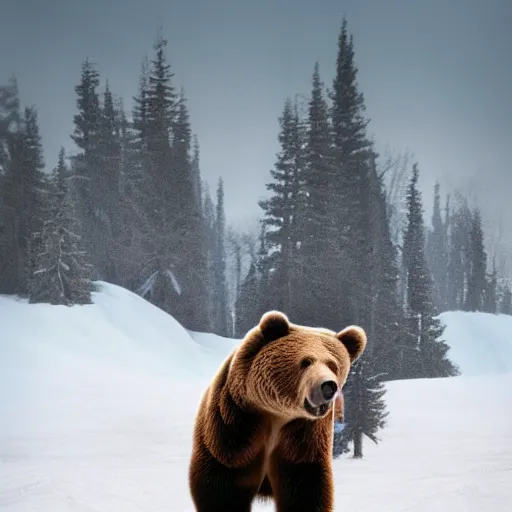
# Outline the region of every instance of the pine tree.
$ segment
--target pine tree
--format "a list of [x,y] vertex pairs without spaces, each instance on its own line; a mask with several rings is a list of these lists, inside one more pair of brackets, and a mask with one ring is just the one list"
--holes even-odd
[[467,301],[468,282],[470,273],[471,260],[470,256],[471,252],[471,240],[470,235],[471,231],[472,217],[470,210],[465,199],[460,193],[456,193],[456,197],[458,204],[452,211],[449,221],[448,252],[448,309],[453,310],[461,310],[466,309]]
[[116,284],[120,283],[118,273],[118,261],[116,257],[115,243],[120,235],[120,227],[121,191],[120,187],[121,173],[121,120],[119,114],[114,105],[113,97],[107,81],[104,93],[103,102],[100,113],[99,130],[99,161],[98,180],[101,184],[97,201],[103,214],[99,220],[101,231],[98,235],[98,269],[102,279]]
[[432,220],[432,230],[429,232],[427,240],[427,258],[429,267],[433,280],[436,306],[438,310],[445,310],[447,306],[446,304],[447,286],[447,261],[445,231],[445,227],[442,219],[440,201],[440,184],[436,183],[434,189],[434,200]]
[[119,152],[119,163],[118,182],[116,194],[117,198],[117,207],[113,209],[112,238],[109,242],[111,247],[109,258],[111,268],[110,272],[115,277],[114,282],[132,291],[136,290],[139,283],[140,269],[140,262],[143,257],[143,250],[141,242],[139,215],[139,194],[141,190],[141,179],[140,154],[133,126],[128,120],[121,101],[116,109],[116,132],[118,132]]
[[498,314],[498,275],[496,267],[496,263],[494,260],[493,265],[493,269],[491,273],[486,276],[485,282],[485,286],[483,298],[483,304],[482,311],[493,314]]
[[336,458],[349,451],[349,442],[353,442],[353,458],[363,458],[363,438],[366,437],[378,444],[377,432],[385,427],[387,423],[386,419],[389,414],[385,409],[385,404],[383,397],[386,391],[383,384],[381,373],[377,370],[374,358],[357,361],[352,371],[353,376],[344,388],[345,407],[344,416],[348,419],[342,431],[335,430],[333,446],[333,456]]
[[470,241],[470,245],[468,249],[469,273],[467,281],[467,291],[465,309],[469,311],[483,311],[487,284],[486,276],[487,260],[484,243],[480,211],[476,208],[471,218],[471,228],[469,233]]
[[44,165],[41,139],[39,132],[36,109],[27,107],[24,112],[24,118],[18,130],[9,137],[9,162],[3,178],[4,236],[3,242],[6,248],[5,263],[8,270],[3,283],[6,292],[26,295],[28,291],[28,282],[33,263],[32,254],[38,241],[32,234],[40,230],[42,201],[45,184],[43,171]]
[[[347,411],[358,411],[347,415],[347,427],[342,433],[343,443],[354,442],[354,457],[362,457],[363,435],[375,436],[377,430],[384,425],[385,405],[380,394],[375,392],[375,386],[380,388],[385,372],[379,372],[377,380],[373,381],[373,371],[366,371],[362,365],[372,368],[381,355],[393,352],[392,342],[399,339],[396,314],[386,318],[395,301],[396,274],[393,269],[394,258],[386,214],[386,203],[376,171],[375,160],[377,156],[365,131],[369,122],[364,116],[365,109],[364,98],[358,87],[353,37],[347,33],[347,21],[344,17],[339,37],[336,70],[331,97],[332,101],[331,111],[335,176],[330,186],[335,195],[334,224],[337,228],[334,237],[338,245],[336,270],[334,274],[338,281],[338,289],[344,289],[343,297],[335,302],[338,308],[337,325],[359,324],[368,332],[369,345],[360,369],[354,368],[346,398]],[[387,346],[377,340],[377,326],[382,329],[379,324],[393,326]],[[378,261],[381,251],[386,253],[386,261]],[[368,400],[355,401],[367,394]],[[370,432],[367,425],[374,425],[375,430]]]
[[266,262],[272,282],[273,296],[272,307],[290,313],[293,309],[294,281],[293,272],[298,242],[298,230],[297,223],[300,213],[300,182],[303,162],[301,129],[297,111],[289,98],[287,99],[281,116],[279,120],[281,130],[279,136],[281,150],[278,154],[275,168],[270,171],[273,181],[267,184],[267,190],[274,192],[270,198],[259,202],[260,207],[264,210],[264,223],[267,228],[266,239],[268,254]]
[[429,273],[424,252],[425,243],[425,235],[422,212],[421,195],[417,187],[419,176],[418,164],[414,164],[407,197],[408,207],[408,223],[404,237],[403,258],[406,271],[407,299],[407,311],[409,318],[409,331],[416,334],[408,336],[409,349],[405,361],[405,368],[409,369],[408,378],[443,377],[456,375],[458,370],[447,357],[448,347],[444,341],[440,339],[444,330],[439,319],[432,298],[432,280]]
[[21,124],[20,104],[18,94],[17,81],[13,78],[8,84],[0,87],[0,293],[16,293],[17,286],[16,279],[17,258],[16,253],[16,225],[15,220],[16,216],[15,201],[16,196],[14,184],[11,161]]
[[202,197],[201,181],[200,164],[200,148],[198,139],[196,134],[193,138],[193,146],[192,169],[192,176],[194,192],[194,201],[201,205]]
[[225,225],[224,198],[223,179],[219,178],[217,193],[216,215],[214,237],[215,235],[214,264],[214,305],[215,303],[213,332],[224,337],[228,335],[227,291],[226,286],[226,265],[225,242]]
[[363,214],[360,202],[361,192],[361,180],[365,180],[365,174],[368,168],[368,159],[371,155],[371,144],[366,135],[366,129],[369,122],[364,116],[365,109],[364,96],[358,89],[357,78],[358,70],[354,61],[354,48],[353,37],[347,32],[347,21],[343,17],[338,43],[338,52],[336,66],[336,74],[331,95],[332,103],[331,112],[335,161],[337,169],[336,192],[340,206],[338,209],[339,225],[345,227],[340,234],[340,241],[345,250],[346,263],[353,267],[355,261],[361,253],[360,249],[361,237],[359,231],[359,216]]
[[508,284],[504,286],[504,288],[502,298],[500,304],[500,312],[501,314],[512,315],[512,292],[509,285]]
[[328,106],[325,98],[317,62],[312,79],[312,90],[308,107],[307,131],[305,138],[304,164],[301,173],[300,185],[301,193],[298,197],[297,236],[300,242],[300,250],[296,258],[299,284],[295,287],[296,305],[294,313],[303,325],[329,325],[333,328],[339,321],[338,304],[333,303],[332,297],[336,295],[340,283],[332,277],[337,275],[338,263],[338,247],[335,207],[339,204],[333,192],[334,167],[331,128],[328,115]]
[[216,320],[216,311],[217,307],[215,290],[216,276],[215,271],[216,249],[216,227],[215,210],[207,182],[202,185],[203,195],[204,236],[206,248],[207,272],[207,286],[206,295],[208,307],[207,314],[211,330],[213,330]]
[[101,127],[102,115],[98,90],[99,84],[99,74],[88,58],[82,65],[80,82],[75,88],[78,112],[74,117],[74,133],[70,136],[80,151],[72,159],[72,169],[75,176],[74,182],[74,189],[80,221],[84,231],[84,248],[90,256],[96,277],[102,277],[103,264],[102,257],[104,225],[103,221],[105,204],[102,200],[104,192],[103,179],[103,167],[101,163]]
[[79,224],[77,219],[68,184],[70,178],[66,168],[63,148],[59,154],[59,162],[50,179],[50,185],[43,226],[38,237],[41,241],[39,251],[35,256],[35,265],[30,279],[29,294],[30,302],[35,303],[43,302],[58,305],[90,304],[92,283],[90,275],[91,267],[87,262],[85,254],[80,248]]
[[17,80],[13,76],[7,85],[0,85],[0,177],[6,172],[10,156],[10,143],[14,134],[18,131],[21,121],[20,101],[19,101]]
[[134,113],[134,125],[140,154],[139,168],[141,175],[141,182],[137,191],[137,221],[140,228],[140,242],[143,249],[137,292],[165,311],[172,312],[180,300],[182,285],[176,276],[174,248],[177,242],[174,226],[175,216],[174,196],[172,174],[173,165],[171,152],[172,132],[176,110],[176,95],[172,81],[173,76],[167,63],[165,53],[166,39],[159,36],[154,46],[155,56],[149,63],[149,69],[143,68],[138,99]]
[[[195,170],[190,156],[192,139],[188,110],[185,95],[182,88],[177,106],[177,114],[173,128],[172,166],[173,199],[171,203],[173,210],[171,214],[173,229],[176,235],[176,241],[172,249],[175,260],[174,268],[177,277],[182,284],[182,291],[179,303],[179,308],[174,309],[174,315],[190,329],[203,331],[208,329],[206,287],[207,289],[207,268],[206,249],[201,202],[198,196],[197,182],[200,177],[198,166]],[[197,164],[199,156],[196,152]]]
[[261,284],[256,262],[252,260],[247,274],[241,285],[241,289],[236,302],[236,314],[235,337],[241,338],[251,329],[258,324],[261,317],[261,313],[257,307],[260,301]]

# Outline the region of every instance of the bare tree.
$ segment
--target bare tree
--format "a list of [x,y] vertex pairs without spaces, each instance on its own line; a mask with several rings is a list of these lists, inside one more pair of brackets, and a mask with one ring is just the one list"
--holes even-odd
[[226,239],[226,271],[227,293],[228,293],[227,302],[230,320],[230,332],[233,337],[235,332],[234,328],[236,319],[236,302],[239,295],[242,282],[247,272],[252,261],[255,261],[257,257],[257,243],[258,235],[257,228],[258,222],[253,227],[252,224],[244,230],[230,225],[227,230]]
[[410,163],[415,156],[407,150],[402,153],[394,153],[388,148],[385,149],[380,167],[380,174],[384,179],[386,194],[387,212],[389,221],[392,241],[394,245],[400,247],[403,233],[406,223],[406,206],[405,202],[406,192],[410,175],[409,172]]

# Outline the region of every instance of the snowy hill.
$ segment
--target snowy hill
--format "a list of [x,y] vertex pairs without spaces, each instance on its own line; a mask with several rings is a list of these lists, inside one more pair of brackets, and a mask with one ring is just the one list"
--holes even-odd
[[506,315],[495,315],[486,313],[457,311],[441,313],[440,318],[445,326],[444,338],[450,347],[449,357],[458,364],[462,374],[467,376],[500,374],[512,372],[512,316]]
[[[0,297],[0,510],[7,512],[136,512],[193,512],[187,485],[187,472],[194,415],[204,387],[218,365],[238,341],[202,333],[189,333],[175,320],[137,296],[115,286],[99,283],[100,291],[94,293],[94,305],[72,308],[31,305],[11,297]],[[459,378],[388,383],[386,398],[391,417],[377,447],[365,441],[365,460],[346,459],[335,462],[337,509],[355,512],[420,512],[424,511],[455,512],[508,511],[512,502],[512,394],[512,374],[505,372],[512,362],[512,357],[499,364],[501,355],[510,356],[512,318],[455,312],[442,314],[452,355],[466,375]],[[259,506],[254,510],[273,510]]]

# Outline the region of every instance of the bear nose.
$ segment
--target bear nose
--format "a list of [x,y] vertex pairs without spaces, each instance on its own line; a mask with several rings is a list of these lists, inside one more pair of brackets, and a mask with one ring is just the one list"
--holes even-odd
[[321,386],[321,390],[323,398],[327,401],[329,401],[333,398],[337,391],[338,387],[336,382],[332,380],[331,380],[324,382]]

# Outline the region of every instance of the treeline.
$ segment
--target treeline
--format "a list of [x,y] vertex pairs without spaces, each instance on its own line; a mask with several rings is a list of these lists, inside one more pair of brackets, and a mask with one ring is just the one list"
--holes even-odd
[[77,109],[71,136],[77,150],[67,157],[61,149],[57,167],[50,173],[44,172],[43,154],[35,107],[26,107],[22,113],[15,79],[0,90],[0,293],[18,294],[36,302],[49,302],[53,304],[90,304],[93,280],[102,280],[123,286],[139,294],[172,315],[187,328],[228,335],[225,282],[223,186],[219,181],[217,206],[202,181],[199,166],[199,143],[192,133],[184,89],[177,90],[165,54],[166,40],[160,36],[155,44],[153,60],[144,59],[130,120],[124,110],[122,101],[113,95],[107,80],[101,88],[99,73],[88,59],[83,63],[80,80],[75,88]]
[[446,199],[446,205],[443,213],[441,206],[440,185],[436,184],[434,191],[434,199],[432,221],[432,227],[428,235],[427,252],[429,263],[433,278],[436,303],[440,311],[452,310],[479,311],[490,313],[500,313],[512,315],[512,294],[508,282],[498,275],[495,260],[491,266],[485,246],[480,208],[471,208],[466,198],[459,193],[455,194],[455,203],[452,207],[450,194]]
[[[335,455],[346,452],[350,442],[355,457],[362,457],[363,436],[376,441],[376,433],[386,424],[383,381],[397,379],[455,376],[459,371],[447,358],[448,347],[441,339],[443,331],[434,302],[433,287],[427,265],[421,198],[417,187],[418,167],[414,167],[407,195],[407,220],[400,254],[391,237],[387,198],[383,173],[378,164],[378,155],[367,131],[364,98],[358,87],[354,43],[344,19],[339,36],[334,82],[328,94],[323,86],[318,63],[314,67],[307,113],[301,116],[299,105],[288,98],[280,118],[280,150],[268,186],[270,197],[260,203],[263,213],[260,249],[241,288],[237,303],[237,333],[240,337],[266,309],[282,309],[297,323],[320,325],[336,330],[350,324],[358,324],[365,328],[369,341],[365,354],[353,369],[344,393],[347,421],[344,430],[335,437]],[[405,291],[401,298],[400,283]]]
[[364,436],[376,442],[378,431],[387,424],[383,383],[388,380],[454,376],[459,372],[449,358],[438,313],[458,309],[512,314],[511,291],[487,260],[480,211],[470,208],[462,196],[448,197],[442,210],[439,186],[435,188],[432,226],[425,226],[422,199],[418,189],[419,163],[396,172],[381,162],[369,134],[363,93],[359,90],[353,38],[344,19],[339,33],[335,77],[328,92],[322,81],[319,65],[314,65],[307,108],[287,98],[278,122],[280,149],[268,185],[268,198],[260,202],[262,214],[260,236],[243,235],[229,228],[224,214],[224,187],[220,178],[214,201],[201,177],[199,143],[193,135],[184,90],[177,90],[165,53],[166,39],[158,37],[152,60],[144,59],[130,117],[89,60],[85,61],[75,90],[77,98],[72,137],[76,149],[68,156],[61,150],[56,169],[45,173],[36,109],[28,107],[22,111],[15,81],[0,89],[0,293],[18,294],[36,302],[71,305],[90,303],[94,280],[102,280],[129,288],[170,314],[189,329],[241,337],[270,309],[282,309],[293,322],[339,329],[353,323],[365,327],[369,340],[367,351],[353,369],[345,390],[347,424],[335,434],[335,457],[353,447],[354,456],[362,457]]
[[[363,436],[377,442],[376,434],[386,423],[383,382],[398,379],[445,377],[458,375],[458,368],[447,358],[448,347],[442,338],[444,330],[437,314],[449,309],[511,313],[510,292],[504,281],[499,287],[496,269],[489,273],[479,210],[470,210],[459,193],[456,205],[451,207],[448,198],[444,216],[441,212],[439,186],[435,189],[432,227],[424,225],[423,200],[418,188],[419,166],[417,162],[400,175],[401,169],[390,169],[389,162],[382,164],[367,131],[369,121],[365,116],[364,97],[358,87],[354,43],[344,19],[339,37],[334,81],[328,93],[322,82],[318,62],[314,67],[306,114],[297,102],[287,98],[280,118],[279,151],[268,185],[269,198],[259,203],[262,209],[262,228],[258,243],[248,244],[249,262],[246,277],[235,288],[236,336],[240,337],[257,322],[262,312],[274,308],[284,311],[297,323],[325,326],[336,330],[353,323],[364,326],[369,338],[368,350],[354,368],[346,387],[345,396],[347,422],[335,437],[334,456],[347,452],[352,445],[354,457],[361,457]],[[240,255],[236,251],[235,267],[238,283]],[[403,194],[398,182],[408,180]]]

